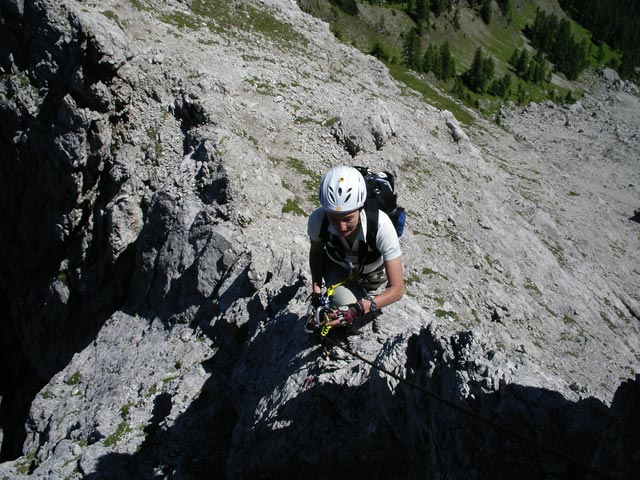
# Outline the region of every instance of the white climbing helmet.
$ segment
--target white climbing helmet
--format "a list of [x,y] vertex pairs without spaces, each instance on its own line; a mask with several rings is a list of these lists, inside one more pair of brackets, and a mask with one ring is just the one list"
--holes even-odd
[[362,175],[354,167],[340,166],[331,169],[326,173],[321,182],[319,192],[319,201],[323,208],[329,212],[346,213],[363,208],[367,194],[366,184]]

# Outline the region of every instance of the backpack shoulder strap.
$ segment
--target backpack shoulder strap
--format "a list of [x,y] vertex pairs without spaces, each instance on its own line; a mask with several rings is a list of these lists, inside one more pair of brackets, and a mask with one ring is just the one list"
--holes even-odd
[[329,232],[329,220],[326,214],[326,212],[323,216],[323,219],[321,225],[320,233],[320,237],[322,242],[325,243],[329,240],[330,233]]
[[380,253],[377,247],[376,243],[379,219],[379,205],[377,200],[374,196],[367,198],[365,205],[365,209],[367,224],[366,244],[361,244],[359,251],[359,261],[363,263],[368,254],[369,250],[377,253],[378,255]]

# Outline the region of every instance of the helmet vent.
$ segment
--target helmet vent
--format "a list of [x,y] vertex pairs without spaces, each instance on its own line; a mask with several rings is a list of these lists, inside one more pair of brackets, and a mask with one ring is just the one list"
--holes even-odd
[[327,190],[327,194],[331,201],[335,203],[335,196],[333,188],[329,187]]

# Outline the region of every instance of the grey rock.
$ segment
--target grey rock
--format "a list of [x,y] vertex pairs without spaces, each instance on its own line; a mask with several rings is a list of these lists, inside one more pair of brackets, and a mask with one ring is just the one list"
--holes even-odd
[[[405,95],[380,62],[338,42],[326,24],[302,12],[295,1],[267,0],[226,10],[226,2],[215,2],[238,28],[232,32],[216,28],[220,15],[200,16],[189,2],[147,2],[149,9],[138,10],[133,3],[46,1],[7,2],[0,57],[4,73],[0,87],[0,123],[5,160],[0,165],[0,251],[7,267],[0,270],[0,310],[3,360],[19,367],[1,401],[23,405],[1,438],[17,458],[0,464],[1,475],[38,478],[209,478],[213,472],[229,478],[336,476],[399,478],[432,475],[454,478],[510,478],[518,470],[527,478],[564,477],[570,468],[440,400],[476,413],[622,476],[638,470],[638,439],[633,417],[640,355],[637,284],[638,228],[626,215],[637,206],[637,159],[639,106],[631,85],[617,82],[609,72],[587,74],[581,103],[565,110],[549,102],[501,108],[501,128],[482,118],[464,129],[450,112],[439,112],[416,96]],[[310,287],[305,216],[286,210],[293,204],[309,214],[320,175],[331,165],[363,163],[396,173],[401,201],[410,211],[409,227],[402,239],[408,294],[374,321],[335,335],[327,354],[303,330]],[[295,44],[251,29],[253,8],[295,37]],[[20,426],[27,438],[14,448]]]

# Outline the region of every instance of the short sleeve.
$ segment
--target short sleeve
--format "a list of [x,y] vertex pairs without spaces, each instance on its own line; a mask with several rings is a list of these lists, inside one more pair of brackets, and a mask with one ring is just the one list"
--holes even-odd
[[402,255],[399,239],[394,226],[387,214],[381,211],[379,214],[379,219],[378,230],[376,238],[376,245],[382,256],[384,261],[392,260]]
[[320,207],[311,213],[308,219],[307,226],[307,233],[310,240],[315,242],[321,241],[320,232],[322,226],[322,222],[325,214],[324,209]]

